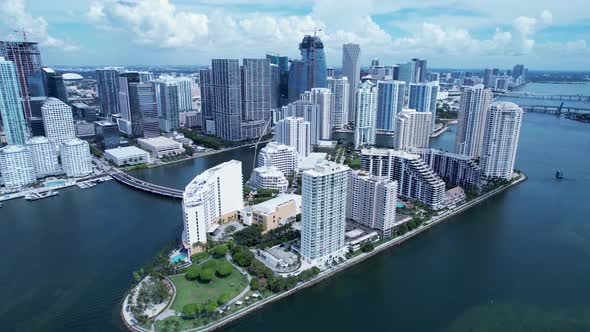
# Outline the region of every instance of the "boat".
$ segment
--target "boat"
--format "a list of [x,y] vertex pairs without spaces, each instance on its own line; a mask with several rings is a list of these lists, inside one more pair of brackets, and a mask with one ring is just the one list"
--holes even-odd
[[563,174],[561,170],[557,170],[555,174],[555,178],[557,179],[561,179],[563,178]]
[[58,191],[50,190],[49,191],[41,192],[35,192],[29,193],[25,195],[24,199],[29,201],[33,201],[58,195],[59,193]]

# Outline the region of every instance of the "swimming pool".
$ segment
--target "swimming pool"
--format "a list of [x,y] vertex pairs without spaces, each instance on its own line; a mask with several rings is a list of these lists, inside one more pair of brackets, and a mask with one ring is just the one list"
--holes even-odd
[[46,187],[50,187],[62,185],[66,183],[64,180],[56,180],[54,181],[49,181],[45,182],[44,186]]
[[171,262],[175,264],[175,263],[183,261],[186,261],[188,257],[186,253],[183,252],[176,255],[171,258]]
[[405,204],[401,203],[402,202],[397,202],[396,204],[396,208],[404,208],[406,207]]

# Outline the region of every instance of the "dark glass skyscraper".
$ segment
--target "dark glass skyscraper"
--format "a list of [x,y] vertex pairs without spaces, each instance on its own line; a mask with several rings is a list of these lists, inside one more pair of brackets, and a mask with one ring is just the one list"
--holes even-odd
[[122,68],[107,68],[96,70],[97,85],[98,95],[100,103],[100,114],[105,115],[116,114],[121,112],[120,108],[119,93],[119,75]]
[[43,67],[42,70],[44,86],[45,93],[47,97],[53,97],[58,99],[65,103],[68,102],[66,89],[62,75],[56,72],[52,69],[48,67]]
[[281,56],[274,54],[267,54],[266,57],[270,62],[270,64],[278,65],[279,73],[279,77],[278,94],[276,98],[276,104],[279,106],[286,105],[288,100],[288,91],[289,69],[289,60],[287,56]]
[[289,72],[289,91],[288,96],[290,102],[298,99],[300,93],[310,90],[315,87],[322,88],[327,88],[327,73],[324,46],[319,37],[315,36],[306,35],[298,46],[301,53],[301,60],[292,60]]
[[212,112],[215,123],[215,132],[216,136],[230,141],[238,141],[242,139],[241,126],[241,90],[240,65],[238,59],[212,59],[212,77],[211,90],[213,98],[212,103]]

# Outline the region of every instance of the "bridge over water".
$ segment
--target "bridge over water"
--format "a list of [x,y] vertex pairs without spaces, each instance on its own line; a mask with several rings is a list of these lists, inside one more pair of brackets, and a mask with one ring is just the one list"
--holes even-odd
[[111,177],[120,182],[136,189],[162,196],[178,199],[183,199],[183,191],[181,190],[166,187],[143,181],[132,176],[124,172],[117,169],[111,168],[108,172]]
[[513,102],[522,107],[525,111],[536,112],[555,114],[573,114],[590,113],[590,95],[547,95],[523,92],[508,92],[497,96],[495,100],[500,101],[508,101]]

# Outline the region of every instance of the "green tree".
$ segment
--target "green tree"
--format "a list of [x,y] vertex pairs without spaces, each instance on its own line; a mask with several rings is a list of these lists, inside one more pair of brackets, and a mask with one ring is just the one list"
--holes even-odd
[[231,274],[233,269],[232,265],[228,262],[226,261],[220,262],[217,266],[216,274],[220,277],[224,278]]
[[228,250],[229,250],[227,245],[222,245],[215,247],[212,251],[212,253],[213,257],[218,258],[224,257],[227,254]]
[[234,233],[233,237],[236,243],[243,246],[252,247],[257,245],[261,242],[262,236],[262,228],[258,225],[252,225],[241,230],[235,233]]
[[250,285],[251,289],[255,291],[260,289],[260,283],[258,279],[257,278],[253,278],[252,280],[251,278]]
[[232,299],[230,294],[228,293],[224,293],[218,298],[217,303],[217,304],[221,305],[231,300]]
[[205,283],[209,283],[213,280],[215,272],[215,270],[210,268],[204,268],[199,275],[199,280]]
[[254,258],[254,254],[247,249],[246,247],[240,246],[236,246],[232,252],[232,258],[238,265],[242,267],[246,267],[250,266],[252,261]]
[[217,308],[217,304],[215,301],[211,300],[209,300],[205,306],[204,309],[208,314],[210,314],[214,313]]
[[188,280],[194,280],[198,279],[202,271],[202,267],[199,265],[193,265],[189,267],[188,267],[185,277]]
[[374,246],[372,242],[369,240],[365,240],[367,241],[362,242],[360,246],[363,253],[369,252],[373,250],[374,250]]

